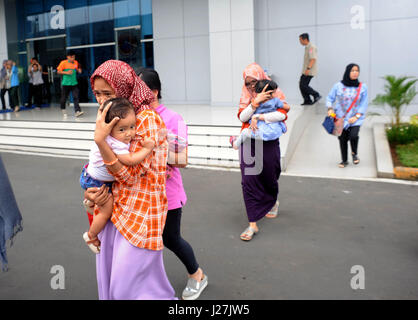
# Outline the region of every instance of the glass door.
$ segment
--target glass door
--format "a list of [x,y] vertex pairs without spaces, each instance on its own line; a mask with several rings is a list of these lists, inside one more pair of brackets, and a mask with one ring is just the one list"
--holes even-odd
[[115,28],[115,41],[116,49],[115,51],[116,59],[123,61],[127,63],[138,73],[139,69],[144,65],[143,60],[141,42],[141,26],[136,26]]
[[28,67],[30,64],[30,60],[32,57],[36,57],[43,69],[44,91],[44,101],[51,103],[59,103],[61,92],[61,76],[58,74],[56,69],[60,62],[66,58],[66,39],[64,35],[56,36],[25,40],[27,41],[27,47]]

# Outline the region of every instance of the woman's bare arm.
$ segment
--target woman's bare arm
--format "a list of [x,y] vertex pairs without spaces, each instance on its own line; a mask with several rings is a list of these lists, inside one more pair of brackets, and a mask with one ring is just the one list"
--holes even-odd
[[170,151],[169,150],[168,157],[168,164],[169,164],[174,167],[183,168],[187,166],[188,162],[188,149],[186,146],[181,152],[177,153]]

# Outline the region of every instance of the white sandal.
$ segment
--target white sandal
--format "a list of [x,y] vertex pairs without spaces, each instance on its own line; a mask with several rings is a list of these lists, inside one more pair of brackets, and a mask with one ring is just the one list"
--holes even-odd
[[278,199],[276,203],[273,207],[270,212],[269,212],[264,216],[267,218],[271,218],[269,219],[276,218],[278,216],[279,210],[279,201]]
[[240,239],[244,241],[248,241],[252,240],[253,236],[258,233],[258,230],[255,229],[249,226],[244,231],[240,236]]

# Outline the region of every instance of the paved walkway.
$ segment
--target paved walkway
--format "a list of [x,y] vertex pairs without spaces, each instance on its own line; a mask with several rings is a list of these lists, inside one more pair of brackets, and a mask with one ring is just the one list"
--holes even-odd
[[[367,120],[361,128],[359,135],[360,136],[358,154],[361,161],[359,165],[354,165],[349,155],[349,166],[342,169],[338,167],[338,163],[341,162],[341,158],[338,138],[327,133],[322,126],[324,115],[314,114],[310,120],[301,139],[298,144],[294,154],[289,163],[286,173],[296,175],[350,178],[376,178],[377,174],[375,153],[373,139],[372,122]],[[351,149],[349,145],[348,150],[350,156]]]
[[[209,285],[200,298],[209,300],[248,299],[418,299],[418,221],[416,200],[417,186],[365,181],[355,181],[284,176],[280,178],[280,215],[277,219],[263,220],[259,223],[260,231],[250,243],[243,242],[238,238],[247,223],[242,197],[239,173],[191,169],[183,169],[183,176],[189,201],[183,210],[182,235],[192,244],[199,263],[209,276]],[[80,237],[89,225],[81,204],[82,193],[78,181],[79,172],[84,161],[80,160],[8,154],[2,156],[23,216],[24,230],[18,234],[12,248],[8,248],[9,272],[0,274],[0,299],[97,299],[97,288],[95,270],[95,258]],[[164,259],[167,276],[179,297],[187,280],[186,269],[171,251],[164,250]],[[351,267],[361,265],[365,273],[365,290],[353,290],[350,284],[352,278]],[[52,273],[51,268],[58,265],[65,269],[65,290],[55,290],[51,288]]]
[[[359,154],[361,161],[359,165],[353,165],[349,155],[350,165],[342,169],[337,166],[341,160],[338,139],[326,133],[322,126],[322,122],[326,112],[323,104],[318,105],[302,107],[297,105],[293,106],[293,113],[290,111],[288,123],[289,133],[281,139],[283,143],[286,139],[291,143],[296,143],[295,152],[288,162],[285,174],[301,176],[329,177],[340,178],[351,178],[360,179],[377,177],[376,160],[372,128],[374,122],[388,122],[388,117],[367,117],[360,131]],[[235,135],[239,133],[239,128],[241,124],[236,115],[236,107],[225,107],[202,105],[169,105],[168,107],[180,113],[187,124],[200,125],[212,125],[237,126]],[[0,120],[56,121],[79,122],[94,122],[97,114],[97,107],[83,107],[84,115],[78,118],[74,118],[72,106],[68,111],[69,115],[64,119],[58,105],[48,108],[29,110],[17,113],[10,113],[0,114]],[[299,141],[290,140],[290,134],[296,118],[302,113],[310,108],[314,108],[315,112],[311,114],[306,127]],[[286,144],[282,143],[282,149]],[[351,150],[349,146],[349,154]]]

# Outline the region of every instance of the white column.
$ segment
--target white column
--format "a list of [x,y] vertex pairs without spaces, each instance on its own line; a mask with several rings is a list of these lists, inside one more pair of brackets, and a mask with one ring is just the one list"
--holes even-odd
[[[4,59],[8,59],[7,39],[6,28],[6,22],[5,11],[4,0],[0,0],[0,65]],[[0,68],[2,68],[1,64]]]
[[211,101],[212,105],[238,105],[239,100],[243,83],[242,73],[245,67],[249,64],[255,61],[254,36],[254,0],[209,0],[210,62],[211,90]]

